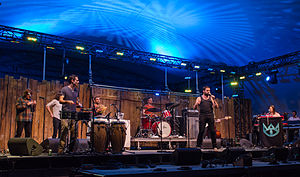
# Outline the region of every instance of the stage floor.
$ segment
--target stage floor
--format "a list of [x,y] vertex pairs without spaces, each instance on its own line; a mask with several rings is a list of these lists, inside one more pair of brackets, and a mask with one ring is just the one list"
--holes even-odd
[[[54,153],[50,156],[46,153],[44,153],[38,156],[22,156],[0,155],[0,177],[5,176],[9,176],[13,177],[18,176],[28,176],[32,177],[45,176],[107,176],[146,176],[150,177],[159,174],[163,174],[163,176],[182,176],[186,177],[191,176],[221,176],[245,176],[245,174],[250,174],[250,176],[255,176],[255,172],[261,174],[260,176],[270,176],[266,174],[272,174],[276,176],[284,171],[295,172],[299,174],[300,166],[300,162],[291,161],[274,165],[272,165],[268,162],[263,162],[260,160],[269,149],[265,148],[257,148],[245,149],[245,153],[251,153],[253,158],[253,163],[251,167],[239,167],[235,166],[231,163],[224,163],[224,161],[218,161],[217,159],[223,156],[228,149],[224,148],[221,148],[216,151],[212,149],[201,149],[202,155],[202,161],[200,165],[184,165],[178,166],[174,165],[174,150],[163,150],[161,153],[160,150],[132,150],[126,151],[121,154],[113,154],[109,153],[105,154],[93,153],[77,153],[61,155]],[[238,156],[240,152],[241,148],[231,148],[236,154],[234,155]],[[204,162],[206,162],[206,168],[203,167]],[[288,175],[293,176],[293,173],[288,173]],[[194,160],[192,156],[190,160]]]

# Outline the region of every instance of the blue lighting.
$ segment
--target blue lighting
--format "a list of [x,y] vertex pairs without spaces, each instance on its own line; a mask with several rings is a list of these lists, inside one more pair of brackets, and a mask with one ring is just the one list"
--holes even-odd
[[156,96],[159,96],[161,94],[159,93],[155,93]]
[[270,80],[270,76],[267,76],[265,80],[268,81]]
[[1,4],[0,16],[6,18],[0,18],[0,24],[45,33],[66,37],[94,41],[126,47],[137,50],[156,53],[198,61],[222,62],[226,64],[242,66],[249,63],[250,58],[255,62],[299,50],[300,41],[297,36],[300,36],[300,29],[297,10],[300,8],[300,4],[293,0],[284,0],[273,3],[269,1],[254,0],[234,1],[221,1],[187,0],[183,1],[163,0],[144,1],[140,0],[104,0],[100,1],[94,0],[81,1],[77,0],[56,1],[48,0],[17,0]]

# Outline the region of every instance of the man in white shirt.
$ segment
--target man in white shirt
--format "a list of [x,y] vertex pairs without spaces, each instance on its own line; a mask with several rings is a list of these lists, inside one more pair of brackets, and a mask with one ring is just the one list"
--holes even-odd
[[296,111],[292,111],[292,117],[289,118],[288,121],[300,121],[300,119],[297,115],[297,112]]
[[[61,94],[57,93],[54,99],[47,104],[46,107],[49,113],[53,119],[53,133],[52,138],[56,138],[57,136],[57,129],[58,131],[58,138],[60,138],[61,130],[61,122],[60,115],[62,108],[62,104],[59,103],[59,98]],[[53,111],[52,113],[51,108],[52,106]]]

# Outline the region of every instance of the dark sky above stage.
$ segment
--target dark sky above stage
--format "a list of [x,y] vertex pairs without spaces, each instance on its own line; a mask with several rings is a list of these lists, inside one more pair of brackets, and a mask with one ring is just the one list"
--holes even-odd
[[138,50],[185,58],[197,61],[206,60],[240,66],[247,64],[251,61],[258,61],[299,50],[300,42],[300,0],[61,0],[3,0],[0,6],[0,24],[30,30],[61,36],[95,41],[129,47]]

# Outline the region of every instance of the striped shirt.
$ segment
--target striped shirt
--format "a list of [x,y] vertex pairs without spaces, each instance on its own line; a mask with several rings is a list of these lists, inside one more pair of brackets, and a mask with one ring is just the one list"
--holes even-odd
[[26,104],[32,100],[29,100],[23,97],[19,97],[17,100],[16,107],[17,112],[16,119],[18,121],[32,121],[32,119],[33,113],[35,109],[35,105],[29,105],[29,106]]

